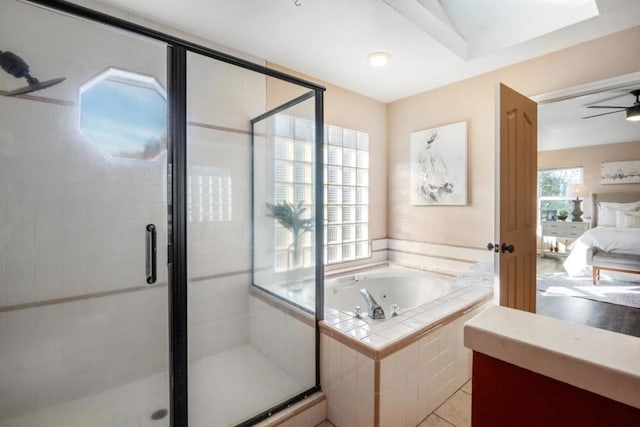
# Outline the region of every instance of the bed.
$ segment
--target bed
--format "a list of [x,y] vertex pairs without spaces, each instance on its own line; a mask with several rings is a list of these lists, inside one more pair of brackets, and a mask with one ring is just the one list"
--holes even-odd
[[[572,250],[564,265],[568,273],[574,276],[584,274],[590,269],[592,274],[593,284],[597,284],[601,270],[640,274],[640,228],[637,223],[640,219],[640,191],[636,192],[612,193],[592,193],[592,215],[591,228],[577,239],[572,245]],[[623,211],[622,215],[617,211]]]

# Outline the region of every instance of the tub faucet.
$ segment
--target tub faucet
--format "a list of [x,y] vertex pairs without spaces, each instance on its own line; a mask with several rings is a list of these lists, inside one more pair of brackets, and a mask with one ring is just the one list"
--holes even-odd
[[385,317],[384,311],[382,307],[378,304],[370,293],[363,287],[360,292],[364,298],[368,305],[368,313],[370,318],[375,319],[384,319]]

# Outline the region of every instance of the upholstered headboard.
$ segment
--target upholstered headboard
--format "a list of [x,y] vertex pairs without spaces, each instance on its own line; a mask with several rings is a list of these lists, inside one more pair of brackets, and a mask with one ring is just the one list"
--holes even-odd
[[625,203],[629,202],[640,201],[640,191],[634,191],[630,192],[594,193],[591,194],[592,202],[592,217],[591,226],[594,227],[598,225],[598,202],[614,202]]

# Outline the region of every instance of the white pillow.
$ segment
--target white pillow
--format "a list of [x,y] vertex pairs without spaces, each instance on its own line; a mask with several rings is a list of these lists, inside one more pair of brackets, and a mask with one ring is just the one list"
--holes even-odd
[[640,209],[640,200],[635,202],[627,203],[603,202],[598,202],[598,225],[603,226],[616,226],[616,211],[632,211]]
[[625,227],[640,228],[640,212],[634,211],[625,211],[617,210],[616,213],[616,227]]

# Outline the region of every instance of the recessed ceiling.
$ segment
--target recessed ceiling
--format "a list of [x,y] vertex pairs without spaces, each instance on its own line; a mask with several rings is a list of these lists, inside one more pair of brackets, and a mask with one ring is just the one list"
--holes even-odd
[[539,105],[538,116],[538,150],[542,151],[616,143],[640,141],[640,123],[626,120],[626,115],[624,111],[586,119],[581,118],[588,116],[615,111],[615,109],[591,109],[586,107],[594,105],[632,106],[636,98],[628,92],[640,88],[636,85],[612,90],[604,91],[588,95],[551,103]]
[[[101,0],[102,2],[281,65],[384,102],[388,102],[638,25],[640,21],[640,0],[314,0]],[[392,56],[388,66],[372,69],[366,57],[374,51],[390,52]]]
[[469,44],[469,58],[476,58],[539,37],[591,18],[597,17],[599,13],[595,0],[452,0],[439,0],[445,10]]

